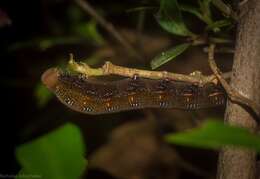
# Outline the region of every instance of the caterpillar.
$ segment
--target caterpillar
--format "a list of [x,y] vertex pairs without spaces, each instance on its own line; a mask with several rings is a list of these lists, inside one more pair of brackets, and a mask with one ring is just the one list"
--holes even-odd
[[73,110],[84,113],[93,115],[100,114],[113,113],[123,111],[145,108],[172,108],[188,110],[195,110],[197,109],[214,107],[224,105],[226,100],[226,94],[222,87],[213,83],[208,83],[202,86],[185,82],[175,81],[167,79],[163,79],[157,80],[141,78],[136,75],[132,78],[128,78],[121,80],[109,82],[103,82],[89,79],[83,75],[73,74],[66,73],[56,68],[50,68],[43,73],[42,77],[42,81],[45,86],[56,95],[59,100],[68,107]]

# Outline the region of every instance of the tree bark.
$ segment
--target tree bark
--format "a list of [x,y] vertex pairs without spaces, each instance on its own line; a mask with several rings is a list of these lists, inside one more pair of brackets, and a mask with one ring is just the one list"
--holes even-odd
[[[260,104],[260,0],[248,0],[247,5],[248,8],[243,8],[241,13],[243,16],[239,19],[238,30],[236,41],[236,46],[230,86],[239,92],[239,93]],[[224,147],[220,152],[218,167],[218,179],[255,179],[256,171],[256,152],[251,150],[232,148],[234,147]],[[242,107],[229,101],[228,100],[225,116],[225,122],[234,125],[247,128],[251,131],[256,132],[257,124],[252,115]]]

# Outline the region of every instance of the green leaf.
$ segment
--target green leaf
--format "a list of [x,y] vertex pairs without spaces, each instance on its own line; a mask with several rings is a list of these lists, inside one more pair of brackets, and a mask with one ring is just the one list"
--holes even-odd
[[44,179],[72,179],[79,178],[83,171],[86,166],[86,162],[84,156],[85,149],[82,137],[80,132],[78,128],[74,125],[69,123],[50,133],[35,140],[20,146],[16,149],[16,156],[23,169],[27,173],[35,175],[40,175]]
[[192,129],[188,131],[182,133],[172,134],[166,135],[165,139],[170,143],[173,143],[179,145],[194,147],[210,149],[218,149],[222,147],[227,145],[232,146],[248,148],[253,149],[259,152],[260,150],[260,135],[255,135],[251,133],[247,130],[243,128],[236,127],[227,125],[225,125],[221,122],[210,120],[203,124],[200,128]]
[[182,18],[181,12],[178,4],[177,0],[161,0],[160,3],[160,9],[156,16],[156,19],[160,26],[165,30],[176,35],[185,36],[194,36],[196,35],[189,31],[184,22]]
[[168,62],[176,57],[185,51],[191,44],[189,43],[184,43],[179,45],[178,45],[164,52],[163,52],[159,55],[157,55],[153,60],[152,58],[151,64],[151,68],[154,69],[155,69]]
[[42,83],[38,83],[35,88],[34,93],[35,97],[37,101],[35,102],[37,102],[37,106],[40,107],[40,108],[45,106],[50,100],[53,96],[53,95]]
[[227,26],[228,26],[232,25],[231,21],[227,19],[222,19],[224,20],[219,20],[212,23],[207,26],[207,30],[214,30],[212,31],[216,32],[220,31],[220,28]]

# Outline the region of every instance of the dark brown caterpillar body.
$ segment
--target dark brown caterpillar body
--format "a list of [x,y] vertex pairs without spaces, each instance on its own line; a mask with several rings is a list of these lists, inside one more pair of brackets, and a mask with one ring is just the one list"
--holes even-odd
[[89,114],[97,114],[110,113],[129,110],[145,108],[173,108],[190,110],[213,107],[225,104],[226,99],[226,95],[221,86],[210,83],[201,86],[184,82],[181,82],[169,80],[154,80],[135,77],[113,82],[106,82],[89,81],[85,76],[66,74],[54,68],[51,68],[44,73],[42,77],[43,82],[58,98],[61,102],[73,110]]

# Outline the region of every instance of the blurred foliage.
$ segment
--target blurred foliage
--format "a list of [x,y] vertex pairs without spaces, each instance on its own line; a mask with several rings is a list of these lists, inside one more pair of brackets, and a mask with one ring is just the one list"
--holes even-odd
[[70,123],[68,123],[59,128],[54,131],[39,138],[28,143],[23,144],[16,149],[16,155],[18,160],[22,167],[22,170],[19,174],[17,178],[25,178],[22,176],[27,174],[40,176],[40,178],[49,179],[72,179],[79,178],[86,166],[86,160],[84,159],[85,149],[84,142],[78,127]]
[[35,47],[42,51],[49,49],[56,46],[63,45],[70,45],[83,43],[90,42],[99,46],[104,44],[105,42],[104,38],[102,36],[99,32],[97,28],[97,24],[95,20],[91,19],[86,21],[85,16],[85,15],[78,6],[70,6],[68,10],[66,15],[69,22],[68,23],[68,27],[70,28],[65,28],[61,26],[59,27],[55,27],[58,28],[60,32],[61,30],[60,34],[64,34],[66,35],[53,36],[53,35],[41,37],[37,37],[33,39],[27,41],[17,42],[11,46],[9,48],[10,51],[18,50],[22,48],[28,48]]
[[203,124],[200,128],[191,129],[191,130],[180,133],[174,134],[169,134],[165,136],[167,142],[179,145],[194,147],[209,149],[219,149],[225,146],[231,146],[247,148],[256,150],[256,151],[260,152],[260,136],[252,133],[247,130],[243,128],[236,127],[227,125],[225,125],[221,122],[213,120],[209,120]]
[[42,83],[38,83],[35,88],[34,93],[35,91],[35,96],[37,104],[37,106],[41,108],[45,106],[53,96],[53,95]]
[[86,39],[99,45],[103,45],[105,41],[101,34],[99,32],[97,28],[97,24],[95,20],[94,19],[90,19],[87,23],[85,20],[85,14],[79,7],[75,6],[70,6],[70,7],[67,13],[68,14],[68,18],[70,22],[70,30],[73,34],[77,34],[76,35]]
[[104,40],[100,33],[97,30],[97,25],[96,21],[92,20],[91,19],[88,23],[84,23],[78,24],[75,28],[75,33],[82,37],[83,37],[89,40],[90,41],[95,42],[96,44],[100,45],[104,44]]
[[55,37],[48,37],[36,38],[28,41],[22,42],[18,42],[12,45],[9,49],[11,51],[17,50],[23,48],[28,48],[35,47],[42,51],[44,51],[53,47],[61,45],[70,45],[83,43],[87,41],[91,42],[98,45],[102,45],[104,42],[104,40],[97,30],[95,21],[92,20],[86,23],[81,23],[74,27],[73,32],[65,36]]

